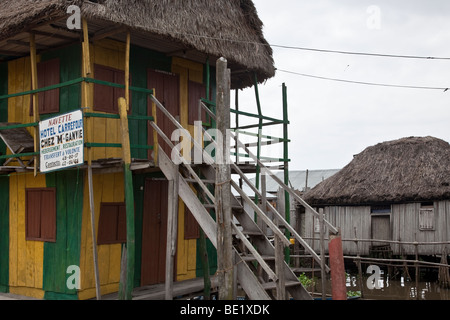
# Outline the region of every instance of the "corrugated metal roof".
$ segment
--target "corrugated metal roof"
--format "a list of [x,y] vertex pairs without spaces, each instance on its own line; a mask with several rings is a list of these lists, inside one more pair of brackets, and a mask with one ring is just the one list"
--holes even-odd
[[[289,177],[290,185],[296,190],[303,192],[305,191],[306,183],[308,188],[312,188],[324,180],[332,176],[341,169],[325,169],[323,170],[294,170],[289,172]],[[275,193],[279,190],[279,185],[270,177],[271,176],[267,177],[266,188],[267,192]],[[276,173],[276,176],[283,181],[284,179],[284,173],[281,171]],[[256,178],[249,179],[254,183]],[[308,178],[306,182],[307,173],[308,173]]]

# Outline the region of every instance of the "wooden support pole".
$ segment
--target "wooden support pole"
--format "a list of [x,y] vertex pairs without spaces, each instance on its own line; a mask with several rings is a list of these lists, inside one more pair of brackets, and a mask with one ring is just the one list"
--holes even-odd
[[[94,272],[96,291],[96,296],[97,300],[101,300],[101,295],[100,280],[98,260],[97,245],[96,236],[95,215],[94,194],[93,185],[92,162],[92,148],[88,148],[88,175],[89,197],[92,242],[93,258]],[[83,28],[83,35],[84,37],[82,45],[82,60],[83,64],[82,71],[83,77],[87,77],[91,75],[90,59],[89,38],[87,21],[84,18],[82,22]],[[89,108],[90,98],[89,84],[86,81],[81,84],[83,88],[82,93],[82,104],[84,113]],[[93,142],[93,137],[92,118],[85,118],[87,122],[87,142]]]
[[343,254],[342,244],[342,240],[340,235],[335,235],[330,233],[329,250],[329,259],[330,263],[332,286],[332,296],[333,300],[347,300],[346,287],[346,279],[344,263]]
[[127,113],[126,102],[125,98],[119,98],[119,108],[121,128],[121,133],[122,149],[124,165],[124,180],[125,194],[127,237],[127,272],[125,288],[125,300],[132,300],[132,292],[134,285],[135,252],[135,232],[134,209],[134,195],[133,188],[132,173],[130,168],[131,164],[131,154]]
[[131,35],[129,31],[127,33],[126,43],[125,62],[125,95],[127,112],[129,111],[130,99],[130,55],[131,39]]
[[92,166],[88,164],[88,178],[89,200],[90,207],[91,229],[93,251],[94,273],[95,280],[96,286],[96,296],[97,300],[101,300],[100,278],[99,273],[98,261],[97,244],[96,238],[95,215],[94,198],[93,194],[94,192],[93,185],[93,181]]
[[[288,149],[288,122],[289,124],[288,115],[287,90],[286,86],[283,82],[282,87],[283,109],[283,147],[284,169],[284,184],[289,187],[289,163],[288,158],[289,154]],[[286,191],[284,192],[285,206],[285,219],[289,225],[290,223],[290,194]],[[288,246],[285,251],[285,258],[287,263],[290,263],[290,251]],[[286,237],[289,239],[291,235],[289,231],[290,230],[286,230]]]
[[[31,63],[32,85],[32,90],[38,89],[37,61],[35,34],[30,32],[30,57]],[[32,97],[33,122],[35,123],[39,122],[39,118],[38,94],[34,93]],[[39,152],[40,148],[39,143],[39,127],[34,127],[34,152]],[[38,173],[39,162],[40,158],[39,156],[35,156],[34,163],[34,176],[36,177]]]
[[325,236],[324,215],[324,209],[320,207],[319,211],[320,243],[320,249],[321,269],[321,273],[322,295],[322,300],[326,300],[326,281],[325,260]]
[[178,207],[179,203],[178,199],[179,189],[179,166],[174,165],[172,175],[173,179],[169,180],[168,193],[168,213],[167,230],[166,253],[165,289],[165,300],[173,300],[174,269],[176,253],[178,221]]
[[216,173],[215,200],[217,227],[217,244],[218,266],[219,296],[219,300],[233,300],[233,259],[231,213],[231,170],[229,162],[229,141],[227,141],[227,131],[230,127],[230,71],[227,67],[227,61],[224,57],[217,60],[217,102],[216,100],[217,109],[216,113],[217,128],[224,138],[222,139],[222,143],[218,144],[216,151],[216,159],[218,159],[216,166]]
[[206,244],[206,238],[205,233],[202,228],[201,230],[200,228],[199,251],[201,261],[203,273],[204,283],[204,300],[210,300],[211,290],[211,281],[209,272],[209,265],[207,249]]

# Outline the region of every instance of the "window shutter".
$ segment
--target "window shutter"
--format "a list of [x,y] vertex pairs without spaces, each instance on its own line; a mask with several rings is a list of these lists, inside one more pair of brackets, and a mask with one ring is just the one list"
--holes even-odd
[[[37,63],[37,68],[38,88],[42,88],[61,83],[60,82],[60,59],[54,59],[43,62]],[[39,113],[42,114],[59,113],[59,98],[60,92],[59,88],[39,93],[38,96]],[[30,115],[33,115],[33,110],[31,100],[30,101]]]
[[[94,84],[94,110],[104,112],[109,112],[109,113],[113,112],[114,100],[114,88],[109,86]],[[94,68],[95,79],[110,82],[114,82],[114,71],[105,67],[99,65],[95,65]]]
[[56,242],[56,189],[52,188],[48,188],[44,189],[26,189],[26,239],[28,240],[52,242]]
[[56,241],[56,193],[55,189],[41,190],[41,239],[45,241]]
[[121,243],[126,242],[126,213],[125,204],[121,203],[101,203],[100,214],[98,228],[97,244],[110,244]]
[[117,238],[118,242],[125,242],[127,241],[126,224],[126,209],[125,205],[120,205],[118,208],[118,219],[117,234]]
[[41,230],[40,213],[41,203],[40,190],[27,190],[26,193],[26,237],[28,240],[35,239],[39,239]]
[[200,121],[206,122],[206,110],[202,109],[201,119],[198,113],[199,103],[200,98],[206,98],[206,86],[203,84],[191,81],[189,81],[189,118],[189,124],[193,125],[195,121]]
[[[94,84],[94,110],[104,112],[118,114],[118,99],[125,96],[125,90],[122,88],[113,87],[99,84]],[[99,65],[95,65],[94,68],[95,79],[109,82],[119,84],[125,84],[125,73],[124,71]],[[131,90],[129,99],[130,103],[129,114],[131,111]],[[131,83],[131,75],[130,77],[130,85]]]

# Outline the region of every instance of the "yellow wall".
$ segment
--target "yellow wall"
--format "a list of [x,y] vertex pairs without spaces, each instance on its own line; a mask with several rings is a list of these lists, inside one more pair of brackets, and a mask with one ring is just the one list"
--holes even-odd
[[10,292],[16,294],[28,296],[42,299],[44,297],[43,284],[43,265],[44,243],[39,241],[27,241],[25,235],[25,188],[45,188],[46,184],[45,175],[40,175],[34,179],[33,173],[29,174],[20,173],[11,175],[10,180],[10,248],[9,256],[10,260],[9,276]]
[[[125,44],[109,40],[102,40],[96,42],[90,46],[91,64],[91,77],[95,78],[94,64],[97,64],[121,70],[125,70]],[[90,141],[88,142],[101,143],[121,143],[119,134],[120,130],[120,121],[116,119],[112,119],[94,118],[93,123],[94,141]],[[93,148],[93,160],[99,159],[118,158],[122,158],[122,153],[120,148]],[[90,90],[89,95],[90,99],[89,103],[89,107],[92,108],[94,99],[94,84],[89,85]],[[89,109],[88,112],[103,113],[94,110],[96,109]]]
[[[81,239],[80,267],[81,271],[81,290],[79,293],[79,299],[88,299],[96,296],[93,257],[91,222],[88,183],[85,183],[84,196]],[[115,244],[111,245],[97,245],[99,271],[99,275],[102,295],[118,291],[120,278],[121,244]],[[112,173],[108,174],[93,174],[93,180],[96,236],[98,233],[98,225],[100,213],[100,206],[102,202],[124,202],[124,184],[123,173]]]

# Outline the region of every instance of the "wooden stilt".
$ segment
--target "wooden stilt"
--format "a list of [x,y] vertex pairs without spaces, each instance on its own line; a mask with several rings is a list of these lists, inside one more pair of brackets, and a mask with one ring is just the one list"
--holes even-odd
[[227,67],[227,59],[221,58],[217,60],[217,127],[224,138],[216,151],[217,164],[216,169],[216,177],[215,198],[217,226],[217,252],[218,256],[219,300],[233,300],[233,260],[231,215],[231,170],[229,162],[229,143],[225,137],[227,136],[227,131],[230,127],[230,71]]
[[168,212],[167,231],[166,254],[165,296],[165,300],[173,300],[173,294],[174,270],[176,252],[177,237],[178,219],[178,214],[179,172],[179,167],[174,165],[173,168],[173,180],[169,180],[168,201]]

